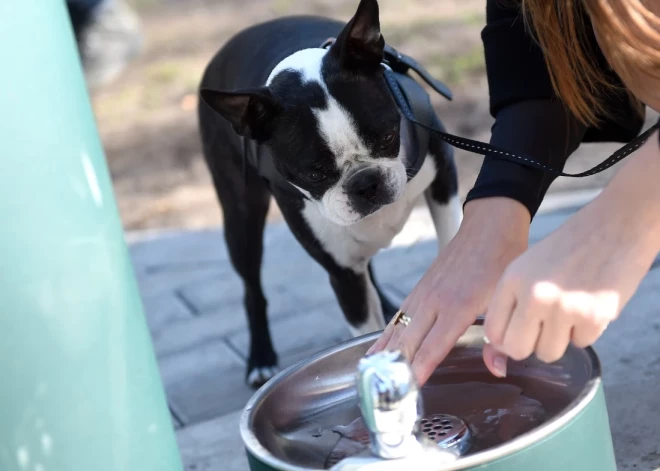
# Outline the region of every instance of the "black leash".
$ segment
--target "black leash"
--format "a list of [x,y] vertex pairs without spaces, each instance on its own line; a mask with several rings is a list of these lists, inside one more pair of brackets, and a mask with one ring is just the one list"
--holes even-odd
[[660,120],[646,131],[615,152],[601,163],[590,169],[579,173],[568,173],[543,165],[527,155],[513,153],[482,142],[454,135],[416,120],[405,99],[393,71],[403,75],[412,69],[428,84],[440,94],[451,101],[452,97],[448,87],[433,77],[420,65],[413,59],[397,51],[393,48],[386,46],[385,53],[385,64],[384,77],[395,101],[407,120],[435,135],[452,146],[473,153],[491,156],[510,161],[565,177],[585,177],[599,173],[611,167],[632,153],[644,144],[655,130],[660,128]]

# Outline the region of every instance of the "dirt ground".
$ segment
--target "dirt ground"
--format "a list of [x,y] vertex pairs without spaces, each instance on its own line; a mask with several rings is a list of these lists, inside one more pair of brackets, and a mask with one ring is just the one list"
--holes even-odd
[[[115,82],[93,96],[93,103],[113,180],[123,222],[127,230],[162,228],[202,228],[221,224],[221,215],[200,150],[196,119],[196,90],[204,68],[217,49],[232,35],[244,27],[276,16],[294,14],[320,14],[348,20],[356,8],[356,0],[131,0],[142,18],[146,43],[142,53]],[[488,140],[492,120],[488,112],[488,95],[480,34],[484,22],[485,0],[380,0],[382,32],[387,42],[415,58],[452,88],[455,97],[452,103],[435,94],[432,100],[449,131],[477,139]],[[481,157],[459,151],[457,155],[461,180],[461,192],[464,196],[472,185],[481,164]],[[572,169],[585,168],[598,162],[617,146],[593,146],[580,150],[568,165]],[[599,187],[610,178],[611,171],[588,179],[559,179],[550,191],[572,188]],[[271,208],[270,220],[279,219],[274,203]]]

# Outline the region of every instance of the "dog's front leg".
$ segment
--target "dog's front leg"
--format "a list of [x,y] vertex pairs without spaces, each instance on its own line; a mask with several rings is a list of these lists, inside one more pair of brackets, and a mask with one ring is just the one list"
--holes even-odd
[[435,199],[431,191],[427,191],[425,195],[426,199],[437,235],[438,249],[438,254],[451,240],[456,234],[461,224],[463,216],[462,205],[458,195],[454,195],[446,201],[439,201]]
[[[436,171],[434,179],[425,191],[425,197],[433,222],[436,231],[439,253],[451,241],[458,231],[463,219],[463,210],[458,191],[458,179],[453,150],[449,145],[432,136],[429,145],[429,154],[426,158],[431,158],[435,165]],[[436,117],[436,127],[444,129]]]
[[368,265],[368,271],[372,282],[378,294],[381,303],[382,311],[384,317],[385,323],[389,323],[395,315],[399,308],[393,304],[392,301],[384,291],[382,285],[378,283],[375,276],[372,263],[370,262]]
[[345,268],[334,270],[330,275],[330,281],[348,323],[352,336],[359,336],[386,328],[383,313],[383,309],[378,291],[373,282],[365,265],[364,270],[356,270]]
[[332,224],[319,212],[315,205],[308,202],[293,200],[290,195],[276,193],[278,204],[293,234],[310,256],[320,264],[328,273],[330,282],[352,334],[356,336],[384,329],[385,323],[379,292],[372,279],[369,268],[370,252],[364,250],[355,239],[349,236],[345,227]]

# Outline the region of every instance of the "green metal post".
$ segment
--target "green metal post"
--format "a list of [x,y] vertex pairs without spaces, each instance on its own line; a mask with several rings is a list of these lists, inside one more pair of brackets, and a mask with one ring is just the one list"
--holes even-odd
[[68,17],[64,0],[0,0],[0,253],[0,471],[180,471],[182,467],[155,358],[127,250],[111,184]]

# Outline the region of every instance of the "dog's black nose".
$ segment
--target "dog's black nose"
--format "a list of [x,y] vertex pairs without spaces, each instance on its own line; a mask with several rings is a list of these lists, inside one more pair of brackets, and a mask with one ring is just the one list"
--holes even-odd
[[392,193],[385,183],[383,174],[377,169],[365,169],[358,172],[346,181],[344,185],[345,190],[349,197],[353,206],[361,212],[369,213],[376,207],[391,203]]
[[370,201],[376,198],[379,192],[382,182],[382,174],[376,169],[366,169],[358,172],[346,182],[345,186],[347,193],[369,201]]

